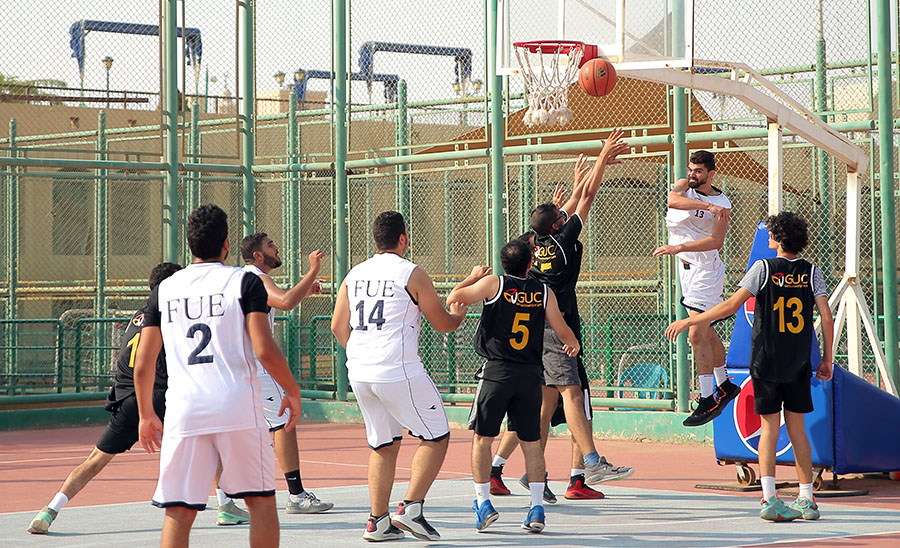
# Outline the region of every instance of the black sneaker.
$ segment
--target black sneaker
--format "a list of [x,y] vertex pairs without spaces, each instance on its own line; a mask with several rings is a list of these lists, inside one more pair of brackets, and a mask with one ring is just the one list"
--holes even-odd
[[686,419],[684,420],[683,425],[689,427],[699,426],[708,423],[720,415],[724,406],[719,405],[717,401],[714,394],[698,400],[698,405],[694,412]]
[[[547,479],[549,473],[545,472],[545,477],[544,488],[542,498],[544,502],[550,504],[554,504],[557,502],[557,498],[554,493],[550,490],[549,485]],[[519,479],[520,485],[527,490],[531,490],[530,489],[527,473]]]
[[724,410],[730,402],[738,396],[742,389],[727,378],[721,385],[717,386],[714,396],[719,407]]

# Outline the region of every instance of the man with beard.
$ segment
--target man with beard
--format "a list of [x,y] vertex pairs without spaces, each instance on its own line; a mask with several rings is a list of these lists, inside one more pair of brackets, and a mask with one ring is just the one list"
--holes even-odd
[[[284,393],[282,389],[257,361],[257,374],[260,381],[265,418],[273,435],[276,454],[289,488],[290,493],[286,509],[288,514],[305,513],[320,513],[331,509],[334,504],[320,501],[313,493],[304,489],[300,475],[298,445],[295,429],[286,430],[285,425],[289,418],[288,413],[278,416]],[[268,316],[270,327],[274,331],[275,309],[289,311],[298,305],[300,301],[309,295],[321,293],[321,287],[317,278],[324,253],[319,249],[309,255],[310,269],[298,284],[287,290],[279,289],[268,273],[282,265],[278,248],[272,239],[265,233],[260,232],[245,237],[241,242],[240,249],[242,257],[246,263],[244,270],[256,274],[261,280],[268,294]]]
[[[700,149],[690,156],[688,177],[679,180],[668,195],[666,223],[669,234],[669,244],[659,247],[653,252],[653,256],[676,255],[682,294],[681,302],[691,317],[698,315],[721,303],[726,269],[717,252],[722,247],[730,219],[731,203],[721,190],[712,185],[715,172],[715,159],[712,153]],[[711,322],[699,322],[689,328],[688,337],[692,346],[699,383],[700,395],[697,408],[684,422],[684,426],[699,426],[713,420],[741,390],[728,379],[725,364],[725,349]]]

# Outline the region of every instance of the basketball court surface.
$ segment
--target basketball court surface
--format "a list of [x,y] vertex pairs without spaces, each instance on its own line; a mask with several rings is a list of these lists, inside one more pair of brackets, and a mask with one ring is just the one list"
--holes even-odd
[[[517,484],[524,467],[519,451],[507,463],[504,478],[513,495],[492,498],[501,518],[484,533],[475,532],[472,510],[473,491],[469,461],[471,433],[454,429],[447,458],[426,502],[426,516],[442,535],[442,540],[428,544],[448,546],[669,547],[779,546],[802,547],[825,546],[900,546],[900,482],[871,478],[843,479],[842,488],[869,489],[867,497],[819,498],[823,518],[816,522],[771,523],[758,519],[759,493],[729,494],[694,489],[696,483],[734,482],[734,467],[717,466],[710,446],[611,441],[597,441],[598,450],[616,464],[632,466],[637,470],[632,478],[600,485],[607,498],[595,501],[568,501],[563,498],[570,457],[568,440],[552,437],[547,450],[551,487],[560,499],[556,505],[546,505],[547,527],[542,535],[529,534],[519,527],[529,504],[528,492]],[[118,457],[63,509],[46,536],[25,533],[32,516],[50,500],[70,470],[88,455],[102,428],[88,428],[0,432],[0,466],[3,497],[0,501],[0,546],[23,547],[157,546],[164,512],[148,504],[157,478],[158,458],[138,448]],[[368,454],[362,425],[304,423],[298,429],[304,486],[322,499],[336,503],[332,511],[318,515],[288,515],[282,512],[287,495],[283,479],[277,484],[282,546],[366,546],[361,537],[368,512],[366,470]],[[192,547],[247,546],[247,526],[216,527],[214,508],[198,514],[191,536]],[[406,437],[403,442],[392,500],[399,501],[404,493],[416,440]],[[794,480],[793,468],[779,467],[779,479]],[[393,544],[422,543],[410,536]]]

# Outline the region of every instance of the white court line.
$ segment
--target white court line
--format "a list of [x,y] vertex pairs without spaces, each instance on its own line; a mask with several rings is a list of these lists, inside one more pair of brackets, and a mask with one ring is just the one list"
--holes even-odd
[[[89,455],[78,455],[80,456],[62,457],[57,457],[37,459],[28,459],[9,461],[0,461],[0,467],[9,464],[23,464],[44,462],[57,461],[65,461],[69,460],[84,461]],[[129,457],[140,456],[150,456],[144,454],[127,452],[114,455],[116,459],[127,456]]]
[[851,539],[862,537],[868,537],[889,535],[900,534],[900,530],[896,531],[880,532],[869,533],[849,534],[829,536],[814,537],[799,539],[789,539],[748,544],[747,543],[720,547],[723,548],[741,548],[751,546],[760,546],[797,543],[806,542],[818,542],[826,540]]

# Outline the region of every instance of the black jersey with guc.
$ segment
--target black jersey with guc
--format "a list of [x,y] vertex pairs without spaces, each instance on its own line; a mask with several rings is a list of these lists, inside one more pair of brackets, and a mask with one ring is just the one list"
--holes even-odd
[[583,226],[582,218],[574,213],[558,232],[535,237],[536,250],[534,263],[529,275],[541,282],[546,283],[555,294],[560,311],[566,316],[567,324],[571,322],[578,313],[575,289],[580,272],[584,245],[578,240]]
[[[116,364],[116,372],[114,384],[108,395],[106,407],[111,410],[117,407],[121,402],[134,393],[134,363],[147,309],[146,305],[134,314],[129,321],[123,334]],[[164,349],[162,349],[157,357],[154,390],[165,390],[167,386],[167,375]]]
[[503,275],[499,277],[498,293],[491,299],[485,301],[481,317],[475,336],[475,352],[486,360],[482,378],[490,380],[503,380],[511,375],[532,375],[538,379],[541,374],[543,335],[548,286],[536,280]]

